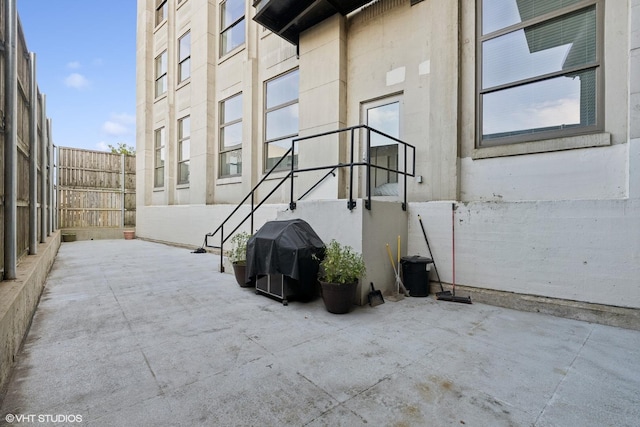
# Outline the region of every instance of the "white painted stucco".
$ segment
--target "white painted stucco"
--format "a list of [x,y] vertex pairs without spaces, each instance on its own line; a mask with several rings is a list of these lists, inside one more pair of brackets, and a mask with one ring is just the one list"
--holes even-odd
[[570,200],[593,199],[620,199],[627,196],[627,184],[628,168],[627,163],[629,144],[621,144],[612,146],[559,151],[518,156],[488,158],[482,159],[462,158],[460,166],[461,178],[461,200],[468,201]]
[[455,203],[455,232],[452,232],[452,202],[412,203],[409,210],[409,252],[426,255],[428,251],[416,216],[421,214],[441,279],[448,283],[452,283],[453,269],[452,239],[455,234],[455,275],[457,284],[519,293],[618,306],[640,308],[640,199],[585,201],[483,202]]

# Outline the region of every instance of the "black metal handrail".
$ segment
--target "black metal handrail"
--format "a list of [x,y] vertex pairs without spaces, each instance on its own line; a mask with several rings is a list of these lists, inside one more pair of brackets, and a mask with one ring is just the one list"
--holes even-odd
[[[224,243],[250,218],[250,230],[254,229],[254,214],[287,179],[291,179],[290,192],[290,201],[289,206],[291,210],[296,210],[296,202],[294,196],[294,181],[296,174],[307,172],[326,170],[330,170],[301,196],[297,200],[302,199],[312,191],[330,175],[335,175],[335,169],[349,167],[349,199],[347,203],[347,208],[352,211],[356,206],[356,202],[353,196],[353,187],[354,166],[366,166],[366,193],[365,208],[371,210],[371,169],[373,168],[400,174],[404,177],[402,210],[406,210],[407,204],[407,176],[415,177],[415,147],[396,138],[365,125],[358,125],[341,129],[293,139],[290,147],[225,219],[216,230],[205,235],[204,246],[220,250],[220,271],[224,272]],[[297,169],[292,159],[290,170],[279,181],[274,188],[255,206],[255,192],[274,171],[283,171],[277,167],[291,154],[293,156],[295,152],[295,143],[308,140],[350,131],[350,162],[332,165]],[[371,164],[371,135],[372,131],[403,146],[404,163],[402,171]],[[354,162],[355,150],[355,132],[359,130],[365,130],[367,138],[366,161]],[[250,211],[225,237],[224,226],[239,210],[250,199]],[[220,232],[220,246],[209,245],[209,238],[214,236]],[[411,173],[407,171],[408,150],[412,151]]]

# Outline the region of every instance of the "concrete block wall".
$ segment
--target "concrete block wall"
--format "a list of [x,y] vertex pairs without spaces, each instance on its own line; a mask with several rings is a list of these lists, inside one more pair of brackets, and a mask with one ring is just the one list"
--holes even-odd
[[[455,284],[497,291],[629,308],[640,309],[640,238],[640,199],[621,200],[543,201],[500,203],[482,202],[456,203],[455,215],[452,220],[452,202],[411,203],[409,207],[409,253],[424,255],[428,253],[416,215],[421,215],[442,281],[450,284],[453,279],[453,238],[455,234]],[[452,233],[452,222],[456,227]]]
[[46,242],[38,245],[37,254],[26,256],[21,259],[17,269],[17,280],[0,281],[0,397],[3,395],[15,361],[15,357],[19,352],[23,339],[28,331],[33,316],[46,282],[47,275],[52,266],[60,245],[61,232],[58,230],[49,237]]

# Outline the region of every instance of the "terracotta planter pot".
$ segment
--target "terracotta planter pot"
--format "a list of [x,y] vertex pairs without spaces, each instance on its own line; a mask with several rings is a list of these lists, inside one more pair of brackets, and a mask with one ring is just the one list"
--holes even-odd
[[123,230],[124,239],[127,240],[131,240],[135,238],[135,231],[131,230],[125,230],[124,232]]
[[243,263],[241,264],[234,262],[232,265],[234,270],[234,274],[237,282],[240,287],[251,287],[255,286],[255,281],[251,281],[247,283],[246,274],[246,264]]
[[336,314],[344,314],[349,312],[352,308],[355,300],[358,282],[346,284],[340,284],[324,282],[321,281],[322,297],[327,311]]

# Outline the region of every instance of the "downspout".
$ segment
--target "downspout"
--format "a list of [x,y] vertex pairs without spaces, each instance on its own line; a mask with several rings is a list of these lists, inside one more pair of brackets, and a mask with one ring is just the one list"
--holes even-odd
[[46,164],[47,142],[48,135],[46,115],[46,94],[41,94],[41,147],[40,156],[41,184],[40,220],[41,226],[40,242],[45,244],[47,233],[47,214],[46,210],[47,202],[47,168]]
[[17,263],[17,144],[17,15],[16,0],[5,0],[5,49],[6,55],[5,64],[5,161],[4,226],[4,270],[3,279],[15,279]]
[[38,155],[37,124],[37,111],[38,113],[37,102],[36,67],[36,54],[30,51],[30,95],[29,122],[30,130],[29,145],[30,149],[29,158],[30,163],[29,174],[29,254],[33,255],[37,254],[38,238],[38,231],[37,188],[37,159]]

